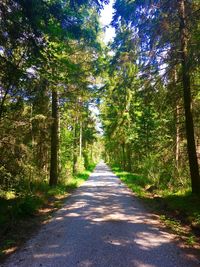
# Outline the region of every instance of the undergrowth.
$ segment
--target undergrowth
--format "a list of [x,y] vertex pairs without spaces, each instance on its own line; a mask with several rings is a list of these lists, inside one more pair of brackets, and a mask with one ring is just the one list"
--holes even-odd
[[88,166],[88,169],[74,176],[69,178],[65,184],[59,184],[54,187],[50,187],[47,183],[43,182],[39,182],[31,184],[31,190],[22,192],[17,194],[13,191],[0,191],[0,256],[3,256],[5,250],[17,243],[17,239],[20,239],[20,237],[17,233],[19,225],[23,225],[26,220],[30,222],[31,218],[37,217],[38,210],[45,206],[50,200],[54,208],[59,208],[63,205],[61,199],[68,195],[70,192],[80,186],[83,182],[87,180],[90,174],[94,170],[95,164]]
[[[197,239],[200,235],[200,197],[191,193],[189,190],[181,188],[177,188],[177,190],[172,192],[170,189],[161,190],[153,184],[151,180],[141,175],[127,172],[122,170],[116,166],[112,166],[112,169],[119,178],[140,198],[150,207],[155,211],[157,211],[160,215],[161,220],[165,222],[165,224],[175,232],[181,236],[185,236],[185,241],[190,245],[194,245]],[[183,228],[189,226],[188,232]]]

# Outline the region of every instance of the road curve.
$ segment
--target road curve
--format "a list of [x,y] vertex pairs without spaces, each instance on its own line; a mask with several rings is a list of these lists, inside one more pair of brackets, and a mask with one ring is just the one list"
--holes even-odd
[[21,267],[46,267],[50,266],[67,267],[186,267],[200,266],[194,261],[188,259],[177,245],[173,235],[168,233],[159,226],[159,223],[155,216],[147,212],[139,201],[134,197],[130,191],[109,169],[104,163],[100,163],[90,177],[72,196],[68,198],[65,205],[59,210],[48,224],[44,225],[36,236],[27,242],[24,248],[14,254],[1,266],[8,267],[20,266]]

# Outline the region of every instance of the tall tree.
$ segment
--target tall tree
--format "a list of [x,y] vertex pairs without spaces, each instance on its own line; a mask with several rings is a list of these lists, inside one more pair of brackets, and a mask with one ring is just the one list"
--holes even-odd
[[[143,66],[142,70],[144,75],[148,76],[152,82],[155,78],[155,74],[161,72],[162,67],[166,77],[169,70],[181,65],[181,74],[180,78],[182,82],[183,88],[185,116],[185,127],[187,135],[188,156],[189,162],[192,186],[192,190],[195,194],[200,192],[200,181],[197,158],[196,152],[194,131],[193,118],[191,107],[192,102],[190,90],[190,79],[191,71],[197,63],[197,58],[192,48],[192,39],[188,29],[194,32],[198,31],[199,8],[199,4],[196,0],[194,3],[187,1],[167,1],[163,0],[157,1],[132,1],[130,2],[125,0],[121,1],[116,0],[114,7],[116,11],[114,17],[113,24],[117,29],[124,22],[134,29],[135,34],[140,40],[140,61]],[[200,42],[197,39],[195,45]],[[195,31],[191,27],[195,27]]]
[[188,43],[189,45],[189,37],[186,8],[187,8],[186,1],[184,0],[180,0],[178,7],[180,19],[180,36],[181,40],[180,43],[181,47],[180,48],[181,56],[182,76],[183,90],[184,100],[185,120],[187,140],[187,146],[191,177],[192,185],[192,191],[195,193],[200,193],[200,179],[198,163],[196,149],[194,132],[194,128],[193,117],[191,107],[192,103],[191,94],[190,73],[189,54],[188,49],[189,51]]
[[58,119],[59,114],[58,107],[58,92],[57,92],[54,87],[52,90],[52,118],[51,135],[51,154],[50,173],[50,178],[49,182],[50,186],[53,186],[57,184],[58,178],[58,148],[59,144],[58,133],[58,123],[59,117]]

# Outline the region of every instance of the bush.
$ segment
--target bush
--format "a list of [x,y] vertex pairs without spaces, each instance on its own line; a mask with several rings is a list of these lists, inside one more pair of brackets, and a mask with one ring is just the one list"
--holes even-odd
[[12,208],[12,214],[16,217],[23,217],[32,216],[43,203],[43,200],[40,198],[36,196],[27,195],[19,200]]
[[10,172],[8,172],[4,166],[0,166],[0,176],[1,178],[0,183],[0,187],[3,191],[4,189],[7,190],[9,188],[11,188],[12,182],[12,176]]

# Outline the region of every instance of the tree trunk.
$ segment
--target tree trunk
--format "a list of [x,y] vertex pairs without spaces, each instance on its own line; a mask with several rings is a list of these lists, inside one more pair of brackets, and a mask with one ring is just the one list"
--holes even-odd
[[122,162],[123,170],[126,170],[126,157],[125,148],[125,144],[123,141],[122,146]]
[[182,76],[183,91],[184,99],[185,121],[186,132],[187,144],[187,148],[189,161],[191,180],[192,188],[192,192],[195,193],[200,193],[200,179],[198,165],[196,149],[195,143],[194,130],[193,118],[191,108],[191,96],[190,75],[189,71],[188,52],[188,33],[186,21],[185,2],[184,0],[179,0],[179,6],[180,24],[181,46],[181,54]]
[[131,156],[131,145],[129,142],[126,146],[126,151],[127,157],[126,155],[127,163],[127,171],[130,172],[132,171]]
[[59,110],[58,113],[58,178],[60,175],[62,170],[61,161],[61,149],[60,145],[61,139],[61,122],[59,114]]
[[9,87],[9,85],[4,94],[4,95],[1,100],[0,105],[0,120],[1,120],[3,116],[4,106],[8,93],[9,89],[8,90]]
[[179,168],[180,154],[180,108],[178,103],[176,103],[176,109],[175,113],[176,112],[175,116],[176,120],[176,148],[175,152],[176,166],[177,170]]
[[73,145],[73,174],[77,173],[76,172],[76,168],[77,156],[77,118],[75,118],[74,125],[74,130]]
[[82,157],[82,121],[80,121],[80,129],[79,142],[79,155],[81,159]]
[[57,184],[58,178],[58,116],[59,118],[58,111],[58,94],[56,90],[57,89],[52,89],[52,118],[53,120],[51,128],[51,153],[50,172],[50,177],[49,184],[50,186],[54,186]]
[[175,121],[175,128],[176,132],[175,137],[175,149],[174,153],[175,157],[175,163],[177,171],[179,169],[180,157],[180,149],[181,141],[180,118],[181,114],[180,110],[181,108],[179,103],[180,103],[179,97],[177,94],[176,88],[177,82],[177,73],[176,69],[174,69],[173,74],[173,87],[175,91],[174,90],[175,96],[175,102],[172,107],[174,108],[175,105],[174,119]]

